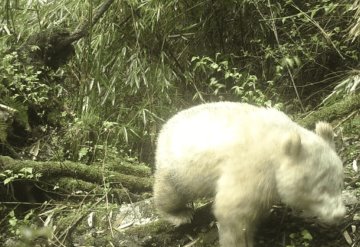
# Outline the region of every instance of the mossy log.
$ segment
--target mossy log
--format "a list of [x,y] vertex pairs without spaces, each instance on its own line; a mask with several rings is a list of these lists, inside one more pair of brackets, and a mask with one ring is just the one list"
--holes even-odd
[[[152,178],[149,177],[150,169],[145,167],[139,168],[142,165],[134,165],[134,170],[126,164],[124,173],[121,173],[121,164],[119,164],[118,172],[107,170],[109,169],[103,169],[99,166],[91,165],[91,166],[80,163],[72,162],[68,161],[60,162],[49,161],[43,162],[28,160],[15,160],[6,156],[0,156],[0,171],[12,170],[14,174],[19,173],[24,168],[29,167],[33,168],[33,173],[36,174],[40,173],[41,175],[40,181],[45,181],[54,180],[65,177],[73,178],[87,182],[101,185],[105,182],[111,183],[112,186],[120,188],[125,188],[131,192],[136,193],[151,191],[152,185]],[[139,175],[135,175],[137,171],[141,171]],[[132,176],[128,174],[132,172]]]
[[341,119],[345,117],[355,111],[359,111],[360,107],[360,94],[354,95],[331,105],[323,107],[317,110],[312,112],[304,117],[298,117],[296,120],[299,124],[307,128],[313,129],[317,121],[325,121],[330,122]]

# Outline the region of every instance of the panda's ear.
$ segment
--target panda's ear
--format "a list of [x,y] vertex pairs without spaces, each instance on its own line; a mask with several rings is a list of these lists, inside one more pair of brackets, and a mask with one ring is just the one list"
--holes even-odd
[[284,150],[286,154],[293,157],[297,157],[300,153],[302,147],[301,138],[299,134],[295,132],[292,132],[292,133],[288,135],[285,141],[284,146]]
[[316,125],[315,129],[315,133],[321,137],[327,142],[328,142],[331,147],[334,148],[335,148],[334,137],[335,135],[333,129],[329,123],[323,122],[318,122]]

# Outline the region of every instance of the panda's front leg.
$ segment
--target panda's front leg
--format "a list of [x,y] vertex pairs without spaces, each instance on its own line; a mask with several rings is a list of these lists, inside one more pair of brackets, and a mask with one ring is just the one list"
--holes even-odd
[[259,182],[256,177],[243,176],[229,171],[229,174],[224,174],[219,178],[214,207],[214,213],[219,224],[219,229],[220,247],[253,247],[254,232],[257,224],[269,207],[269,198],[260,191],[262,186],[259,186]]

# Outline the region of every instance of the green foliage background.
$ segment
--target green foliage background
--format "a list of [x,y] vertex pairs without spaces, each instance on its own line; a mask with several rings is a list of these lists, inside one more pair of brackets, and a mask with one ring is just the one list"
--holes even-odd
[[[54,117],[60,118],[71,115],[73,120],[67,120],[60,138],[51,141],[64,148],[59,154],[71,159],[83,160],[88,152],[105,154],[104,147],[138,156],[144,160],[151,161],[156,135],[163,121],[180,109],[202,102],[229,100],[283,107],[281,103],[292,106],[288,110],[301,111],[355,92],[359,83],[359,2],[322,0],[310,1],[284,0],[277,1],[265,0],[227,0],[223,1],[205,0],[201,1],[175,0],[164,1],[156,0],[137,0],[115,1],[102,19],[92,29],[87,37],[76,44],[76,54],[68,65],[56,71],[57,85],[45,85],[35,70],[29,68],[20,74],[13,70],[20,64],[9,63],[9,51],[20,46],[31,34],[50,27],[64,27],[74,31],[80,22],[91,18],[93,9],[103,1],[81,1],[61,0],[57,1],[35,0],[6,1],[1,4],[0,41],[0,73],[1,103],[10,98],[26,104],[26,100],[40,104],[59,96],[64,102],[65,110]],[[20,86],[25,94],[21,97],[11,93],[11,88]]]

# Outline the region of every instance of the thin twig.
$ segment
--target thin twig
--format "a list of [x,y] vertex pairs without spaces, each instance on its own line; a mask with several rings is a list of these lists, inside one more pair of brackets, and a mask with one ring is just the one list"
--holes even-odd
[[[108,185],[106,185],[105,167],[105,159],[107,155],[107,145],[105,142],[104,157],[102,164],[102,170],[103,184],[105,192],[105,200],[107,212],[109,212],[109,206],[108,191],[107,189]],[[108,222],[109,226],[112,237],[114,238],[114,233],[111,221],[111,216],[110,218],[108,214],[106,215]],[[106,143],[109,137],[110,132],[108,132],[106,139]]]
[[344,119],[335,126],[334,129],[336,129],[345,122],[353,116],[358,112],[360,111],[358,110],[353,111],[351,114],[350,114]]
[[[91,205],[91,207],[89,209],[85,210],[85,212],[76,219],[74,220],[72,224],[67,227],[59,236],[58,238],[63,240],[64,241],[65,241],[69,232],[83,219],[88,215],[89,211],[91,211],[96,206],[102,202],[102,201],[105,197],[104,195],[102,198],[95,203]],[[82,201],[83,202],[85,199]]]
[[[286,68],[293,86],[296,96],[300,104],[300,106],[303,112],[305,112],[305,109],[302,102],[295,83],[292,73],[288,64],[286,62]],[[270,0],[268,0],[268,8],[269,6],[272,22],[271,20],[271,25],[274,33],[275,39],[281,52],[282,53],[283,53],[281,48],[280,43],[278,36],[277,29],[275,24],[274,17],[271,7],[271,3]]]

